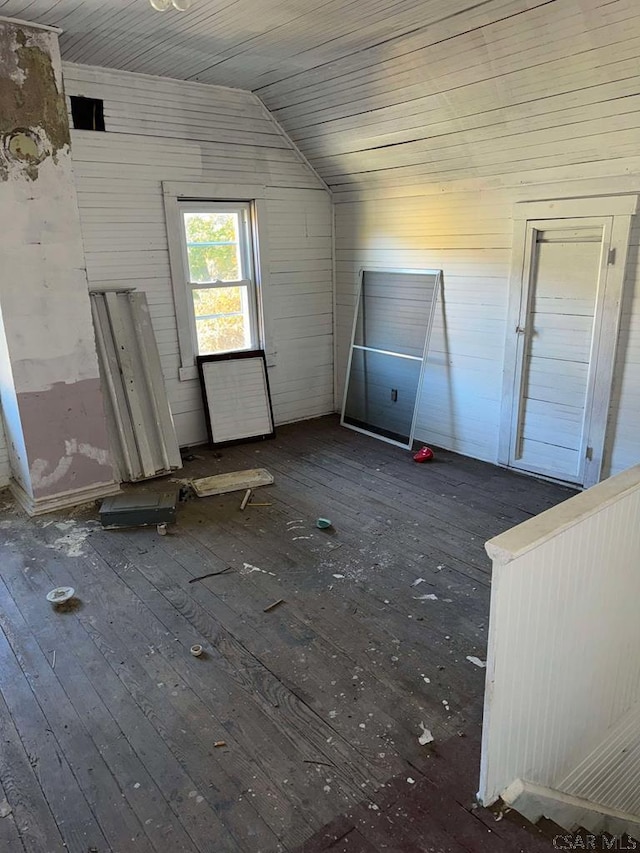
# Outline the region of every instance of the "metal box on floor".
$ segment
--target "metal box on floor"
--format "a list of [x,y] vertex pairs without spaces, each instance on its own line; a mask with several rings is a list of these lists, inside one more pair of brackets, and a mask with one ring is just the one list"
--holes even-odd
[[159,492],[144,492],[134,491],[109,497],[103,501],[100,510],[100,517],[103,528],[110,528],[149,526],[176,522],[178,493],[176,489]]

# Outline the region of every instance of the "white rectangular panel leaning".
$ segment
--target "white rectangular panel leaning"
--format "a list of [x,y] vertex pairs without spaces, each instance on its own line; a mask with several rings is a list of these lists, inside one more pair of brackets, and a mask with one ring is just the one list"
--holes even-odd
[[261,350],[222,356],[206,356],[197,358],[201,377],[210,442],[216,444],[271,437],[274,432],[273,420],[265,357]]

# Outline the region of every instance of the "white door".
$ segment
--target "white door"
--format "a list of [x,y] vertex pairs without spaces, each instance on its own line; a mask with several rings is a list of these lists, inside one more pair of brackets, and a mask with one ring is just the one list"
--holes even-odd
[[592,453],[590,438],[592,418],[607,414],[593,412],[594,389],[598,371],[598,354],[604,304],[604,295],[611,240],[612,218],[569,219],[527,222],[524,274],[517,334],[514,407],[512,413],[509,465],[513,467],[578,484],[584,484],[585,464]]

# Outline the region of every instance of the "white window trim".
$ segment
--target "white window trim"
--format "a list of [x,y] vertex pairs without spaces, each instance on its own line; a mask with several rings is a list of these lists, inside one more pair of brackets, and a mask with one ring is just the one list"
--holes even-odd
[[254,273],[258,316],[257,321],[258,335],[267,354],[268,366],[274,366],[274,354],[270,347],[272,337],[270,333],[271,323],[268,307],[268,235],[266,201],[266,187],[262,185],[233,185],[201,181],[196,183],[184,182],[162,182],[162,188],[165,211],[170,267],[180,355],[179,380],[184,381],[198,379],[193,332],[192,311],[185,282],[181,211],[180,203],[186,201],[209,203],[229,202],[234,203],[250,203],[252,207],[252,236],[254,251]]
[[516,375],[517,354],[520,343],[518,331],[528,265],[527,251],[528,239],[533,223],[538,220],[610,218],[610,228],[607,246],[615,249],[615,262],[611,264],[604,259],[605,272],[602,284],[603,311],[596,342],[598,369],[597,386],[592,394],[591,427],[588,443],[591,449],[590,458],[584,461],[583,484],[586,489],[600,481],[607,452],[607,430],[620,321],[632,216],[637,212],[638,196],[633,194],[624,195],[576,198],[517,203],[513,209],[513,244],[509,282],[509,300],[504,362],[501,416],[498,449],[498,463],[508,466],[511,454],[512,427],[515,408],[519,405],[519,379]]

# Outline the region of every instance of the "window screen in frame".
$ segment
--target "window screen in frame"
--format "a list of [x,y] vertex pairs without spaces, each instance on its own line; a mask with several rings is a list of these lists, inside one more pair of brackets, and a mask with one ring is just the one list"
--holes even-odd
[[362,270],[346,380],[341,423],[345,426],[403,447],[412,448],[416,415],[435,307],[441,286],[442,274],[440,270],[370,270]]
[[250,203],[198,202],[179,202],[184,269],[195,353],[200,356],[253,349],[260,345]]

